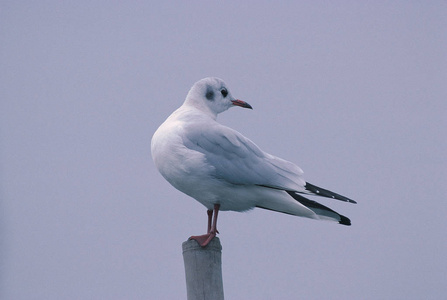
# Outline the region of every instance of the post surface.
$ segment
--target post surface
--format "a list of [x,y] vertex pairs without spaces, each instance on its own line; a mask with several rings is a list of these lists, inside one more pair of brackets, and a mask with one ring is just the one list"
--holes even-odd
[[222,273],[221,262],[221,253],[222,247],[219,238],[215,237],[207,246],[203,248],[194,240],[186,240],[182,245],[186,279],[187,295],[188,300],[224,300]]

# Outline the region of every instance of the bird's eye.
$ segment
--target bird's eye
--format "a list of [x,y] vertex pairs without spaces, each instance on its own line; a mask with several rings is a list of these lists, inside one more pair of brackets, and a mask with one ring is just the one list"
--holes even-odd
[[228,91],[226,89],[222,89],[221,92],[221,94],[224,96],[222,97],[226,97],[228,95]]

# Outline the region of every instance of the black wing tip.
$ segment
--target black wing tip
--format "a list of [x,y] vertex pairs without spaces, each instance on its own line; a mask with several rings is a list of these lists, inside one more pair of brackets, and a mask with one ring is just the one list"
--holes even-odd
[[300,203],[318,214],[315,210],[316,209],[324,210],[327,212],[331,212],[337,215],[340,219],[338,223],[343,225],[350,226],[351,226],[351,222],[350,219],[344,216],[325,206],[315,201],[311,200],[308,199],[298,194],[297,192],[293,191],[286,191],[287,193]]
[[341,195],[325,189],[319,187],[308,182],[306,182],[305,189],[315,195],[321,196],[338,200],[344,201],[350,203],[357,204],[357,202],[351,199]]
[[350,219],[342,215],[340,215],[340,219],[339,224],[345,225],[347,226],[351,226],[351,222]]
[[358,203],[354,200],[347,198],[345,199],[347,199],[346,202],[354,204],[356,204]]

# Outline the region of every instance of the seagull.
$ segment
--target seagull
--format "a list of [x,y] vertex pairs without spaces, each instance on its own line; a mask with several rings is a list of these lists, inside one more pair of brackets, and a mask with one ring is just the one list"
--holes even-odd
[[334,221],[344,225],[351,225],[350,219],[319,203],[302,196],[311,195],[326,197],[351,203],[357,203],[346,197],[307,182],[303,178],[303,171],[295,164],[267,153],[262,150],[254,143],[240,133],[217,122],[217,115],[232,107],[238,107],[252,109],[251,105],[233,97],[224,81],[213,76],[197,81],[189,91],[182,106],[172,113],[153,135],[151,143],[152,158],[161,175],[175,188],[198,201],[207,208],[208,221],[207,234],[189,237],[204,247],[217,235],[217,219],[219,211],[246,211],[256,207],[311,219]]

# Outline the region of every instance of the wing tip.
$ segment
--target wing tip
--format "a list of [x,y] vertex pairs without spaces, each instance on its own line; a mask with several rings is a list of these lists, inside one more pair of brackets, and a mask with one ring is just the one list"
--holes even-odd
[[312,184],[306,181],[305,185],[305,189],[314,195],[321,196],[338,200],[350,203],[357,204],[357,202],[349,198],[344,196],[322,188]]
[[347,226],[351,226],[351,222],[350,219],[342,215],[340,215],[340,219],[339,224],[345,225]]
[[[297,192],[293,191],[285,191],[301,204],[309,209],[313,210],[318,216],[319,217],[324,219],[325,218],[329,217],[331,220],[336,221],[338,220],[338,223],[347,226],[351,226],[351,221],[348,217],[344,216],[325,206],[315,201],[311,200],[308,199],[298,194]],[[327,213],[329,212],[334,214],[336,214],[331,216]],[[319,213],[318,210],[323,210],[323,214],[322,212]],[[326,213],[324,213],[325,210]]]

